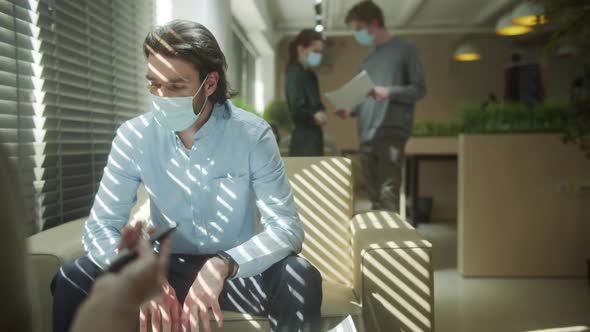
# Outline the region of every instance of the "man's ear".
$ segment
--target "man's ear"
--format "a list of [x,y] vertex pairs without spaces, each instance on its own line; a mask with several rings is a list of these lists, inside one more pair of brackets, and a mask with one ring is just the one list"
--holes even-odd
[[217,88],[217,85],[219,81],[220,77],[219,72],[215,71],[210,73],[209,74],[205,83],[205,85],[207,96],[210,96],[214,94]]
[[377,30],[381,28],[382,28],[379,23],[377,19],[371,19],[371,20],[368,24],[368,25],[370,29],[373,33]]

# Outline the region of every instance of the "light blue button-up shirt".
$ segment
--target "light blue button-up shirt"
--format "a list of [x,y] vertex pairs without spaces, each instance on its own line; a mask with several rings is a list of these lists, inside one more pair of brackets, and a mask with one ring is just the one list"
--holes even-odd
[[[226,250],[239,264],[238,277],[249,277],[260,273],[289,254],[300,252],[304,236],[303,229],[295,208],[292,192],[273,132],[267,123],[256,116],[237,108],[228,101],[214,106],[211,117],[195,135],[193,149],[186,149],[175,133],[164,129],[149,112],[126,122],[118,129],[90,216],[85,225],[83,243],[90,258],[101,267],[105,267],[116,254],[116,247],[120,238],[120,231],[127,223],[130,211],[136,201],[138,185],[143,182],[150,198],[150,214],[153,225],[160,228],[175,222],[178,228],[171,237],[172,252],[184,254],[212,254],[219,250]],[[254,201],[260,213],[263,231],[256,231]]]

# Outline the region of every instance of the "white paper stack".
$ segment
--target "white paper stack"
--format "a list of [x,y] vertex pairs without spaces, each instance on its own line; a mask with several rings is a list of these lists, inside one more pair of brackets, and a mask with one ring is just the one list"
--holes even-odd
[[367,97],[368,93],[376,86],[369,77],[366,71],[362,71],[339,89],[324,94],[334,106],[336,110],[343,109],[350,109],[364,101]]
[[356,328],[355,327],[354,322],[351,316],[349,314],[340,324],[334,328],[326,332],[357,332]]

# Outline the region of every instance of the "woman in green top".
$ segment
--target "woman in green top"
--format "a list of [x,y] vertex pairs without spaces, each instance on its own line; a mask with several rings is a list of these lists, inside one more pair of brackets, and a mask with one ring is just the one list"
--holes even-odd
[[318,79],[315,73],[312,69],[320,64],[324,42],[320,33],[310,29],[302,30],[294,41],[289,45],[289,60],[286,72],[286,96],[289,109],[293,117],[295,128],[292,134],[289,151],[289,156],[322,156],[324,147],[322,128],[327,122],[327,117],[321,102]]

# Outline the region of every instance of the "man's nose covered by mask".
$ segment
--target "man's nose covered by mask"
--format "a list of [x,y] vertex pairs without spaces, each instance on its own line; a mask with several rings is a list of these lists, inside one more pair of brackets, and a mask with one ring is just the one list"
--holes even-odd
[[198,95],[207,79],[209,75],[207,75],[194,95],[185,97],[163,97],[151,94],[150,97],[151,98],[150,109],[158,123],[167,129],[173,131],[181,131],[189,127],[198,119],[204,108],[208,98],[205,96],[203,103],[198,113],[195,114],[193,106],[193,99]]
[[375,37],[369,33],[367,29],[363,29],[355,32],[354,35],[358,43],[364,46],[372,46],[374,43],[374,39]]

